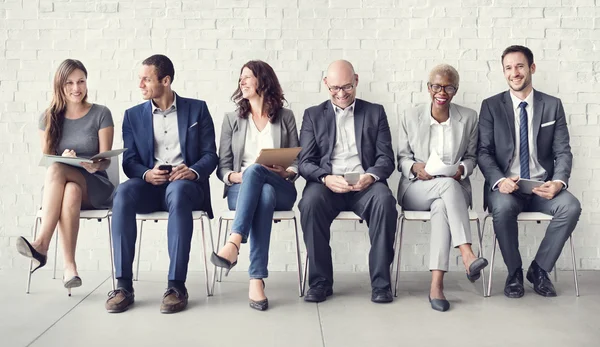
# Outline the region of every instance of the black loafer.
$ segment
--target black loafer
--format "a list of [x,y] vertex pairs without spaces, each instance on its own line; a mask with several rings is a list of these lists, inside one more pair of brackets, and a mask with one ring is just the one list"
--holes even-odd
[[523,273],[522,269],[517,269],[513,275],[509,274],[506,281],[504,291],[505,296],[511,298],[520,298],[524,296]]
[[374,288],[372,291],[371,300],[372,302],[377,303],[389,303],[393,301],[393,296],[391,291],[390,288]]
[[469,266],[469,273],[467,273],[467,277],[472,283],[479,279],[481,274],[481,271],[488,265],[488,261],[484,258],[480,257],[473,261]]
[[450,304],[448,300],[444,299],[431,299],[431,297],[429,297],[429,301],[431,305],[432,309],[442,312],[449,310],[450,306]]
[[528,270],[526,278],[533,284],[533,288],[536,293],[542,296],[547,297],[557,297],[556,291],[549,277],[547,272],[540,267],[534,260]]
[[321,283],[318,283],[317,285],[310,287],[304,298],[304,301],[309,302],[321,302],[325,301],[327,297],[333,295],[332,287]]

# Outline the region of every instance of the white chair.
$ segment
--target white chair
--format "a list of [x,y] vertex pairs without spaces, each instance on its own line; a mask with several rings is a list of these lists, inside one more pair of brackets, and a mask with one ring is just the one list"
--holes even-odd
[[[297,258],[298,274],[299,294],[300,298],[303,295],[301,261],[297,221],[296,215],[294,211],[275,211],[273,217],[273,223],[277,223],[285,220],[289,221],[294,220],[295,241]],[[223,223],[225,221],[225,230],[223,244],[224,246],[227,241],[227,231],[229,228],[229,222],[234,220],[235,216],[235,211],[226,211],[219,217],[219,229],[217,239],[217,244],[219,244]],[[216,271],[216,265],[213,274],[213,280],[212,287],[214,293],[214,285],[217,280]],[[218,281],[221,282],[223,269],[221,267]]]
[[[362,223],[364,222],[362,218],[353,212],[351,211],[343,211],[338,214],[338,216],[333,220],[338,221],[359,221],[357,222]],[[309,259],[308,256],[308,251],[305,259],[304,270],[304,278],[302,286],[302,297],[304,294],[305,290]]]
[[[550,215],[538,212],[522,212],[517,217],[517,222],[537,222],[539,225],[542,221],[549,222],[554,218]],[[571,250],[575,291],[577,297],[579,297],[578,279],[577,276],[576,260],[572,235],[569,236]],[[495,230],[494,233],[494,237],[492,254],[488,284],[487,295],[489,298],[491,295],[491,291],[493,270],[497,241]],[[484,219],[482,232],[485,233],[485,227],[488,219],[493,219],[492,215],[489,212]],[[554,273],[554,278],[557,282],[557,272],[555,266]],[[492,225],[492,231],[493,229],[493,223]]]
[[[397,296],[397,291],[399,272],[401,261],[401,250],[404,221],[418,221],[427,222],[431,220],[431,211],[407,211],[405,210],[399,214],[399,219],[397,237],[399,241],[397,245],[397,257],[396,276],[394,290],[394,296]],[[482,233],[480,227],[480,222],[477,213],[469,209],[469,220],[476,222],[477,226],[478,237],[479,245],[478,256],[482,256]],[[483,296],[486,297],[486,288],[484,271],[482,268],[481,272]]]
[[[192,219],[195,221],[200,219],[201,227],[201,232],[203,252],[205,276],[207,296],[211,296],[212,294],[209,283],[208,270],[206,245],[204,223],[204,216],[208,221],[209,230],[211,241],[211,249],[214,250],[213,238],[211,224],[208,215],[205,211],[192,211]],[[139,269],[143,228],[144,222],[153,220],[156,224],[159,221],[168,221],[169,213],[165,211],[158,211],[153,213],[141,214],[137,214],[135,219],[140,221],[139,235],[137,257],[136,271],[134,280],[137,281],[139,278]]]
[[[110,209],[98,209],[96,210],[81,210],[80,215],[80,219],[91,220],[96,219],[99,223],[106,219],[108,231],[111,266],[111,281],[113,290],[115,289],[114,274],[114,263],[110,217]],[[116,189],[119,184],[119,162],[114,157],[111,164],[106,171],[109,179]],[[56,279],[57,257],[59,232],[55,232],[55,245],[53,271],[53,279]],[[37,238],[38,226],[41,222],[43,215],[41,208],[39,208],[36,212],[33,239]],[[32,259],[30,262],[26,293],[29,294],[31,282],[31,272],[33,265]]]

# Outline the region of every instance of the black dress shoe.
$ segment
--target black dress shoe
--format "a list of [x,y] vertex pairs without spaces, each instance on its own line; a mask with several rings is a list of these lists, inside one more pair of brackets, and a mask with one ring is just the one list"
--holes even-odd
[[506,297],[513,298],[520,298],[524,295],[523,276],[523,270],[518,268],[513,275],[509,274],[506,281],[505,286],[504,293]]
[[473,261],[469,266],[469,271],[467,274],[467,278],[473,283],[480,278],[481,272],[488,264],[488,262],[485,258],[481,257]]
[[[261,311],[264,311],[268,309],[268,298],[266,298],[262,300],[256,301],[249,298],[249,306],[254,309]],[[263,290],[265,287],[265,283],[263,279],[261,279],[263,286]]]
[[547,297],[557,297],[556,291],[549,277],[547,272],[543,269],[534,261],[533,261],[527,272],[527,279],[533,284],[533,288],[536,293],[542,296]]
[[310,302],[321,302],[325,301],[327,296],[331,296],[333,294],[332,287],[322,283],[319,283],[314,286],[310,287],[304,298],[305,301]]
[[372,291],[371,300],[372,302],[377,303],[389,303],[393,301],[393,296],[390,288],[374,288]]
[[444,299],[431,299],[431,297],[429,297],[429,301],[431,305],[432,309],[442,312],[449,310],[450,306],[450,304],[448,300]]

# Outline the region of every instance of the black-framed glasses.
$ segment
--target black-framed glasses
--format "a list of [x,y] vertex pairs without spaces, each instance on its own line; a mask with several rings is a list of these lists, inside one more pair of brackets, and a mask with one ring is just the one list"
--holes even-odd
[[352,84],[346,84],[348,85],[340,86],[331,86],[327,85],[330,92],[334,93],[338,93],[341,89],[342,90],[345,92],[349,92],[353,90],[354,89],[354,85]]
[[432,84],[428,83],[429,89],[430,87],[433,92],[440,92],[443,90],[448,94],[455,94],[458,88],[452,85],[447,85],[443,86],[438,84]]

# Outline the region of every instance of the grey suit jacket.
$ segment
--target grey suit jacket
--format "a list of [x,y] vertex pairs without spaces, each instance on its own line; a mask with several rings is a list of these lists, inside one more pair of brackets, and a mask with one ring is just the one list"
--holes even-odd
[[[500,179],[509,175],[515,152],[515,118],[512,101],[508,90],[501,93],[484,100],[481,107],[479,123],[479,135],[478,164],[485,177],[484,194],[484,208],[487,208],[487,198],[492,186]],[[548,175],[543,180],[560,180],[568,184],[572,166],[572,156],[569,137],[564,110],[560,99],[534,90],[533,114],[533,141],[534,147],[530,151],[537,151],[537,159]]]
[[[430,155],[429,147],[430,141],[431,104],[425,104],[406,112],[400,119],[398,142],[398,170],[402,173],[398,189],[397,198],[400,205],[407,189],[415,181],[411,178],[411,167],[415,162],[426,163]],[[471,186],[469,178],[476,166],[476,156],[478,136],[477,125],[477,114],[475,110],[452,103],[450,107],[450,114],[454,151],[453,162],[461,161],[466,168],[466,178],[460,181],[461,186],[471,195]],[[471,197],[468,205],[472,204]]]
[[[386,114],[382,105],[371,103],[360,99],[356,99],[354,114],[354,120],[357,149],[364,171],[378,177],[382,183],[387,184],[386,181],[395,169],[390,129]],[[299,155],[299,168],[300,174],[308,182],[320,182],[319,177],[330,174],[332,170],[331,160],[336,140],[336,121],[335,112],[330,99],[319,105],[306,109],[303,117],[303,121],[300,133],[300,141],[302,149]]]
[[[223,181],[225,176],[230,172],[240,172],[241,168],[242,156],[244,152],[247,128],[249,120],[248,118],[244,119],[239,117],[237,112],[226,113],[224,118],[220,137],[219,156],[219,162],[217,172],[218,178]],[[272,125],[272,132],[275,148],[287,148],[299,146],[298,135],[295,118],[293,112],[288,109],[283,108],[279,111],[277,119]],[[223,197],[227,196],[229,186],[225,184]],[[297,170],[297,159],[291,166]]]

